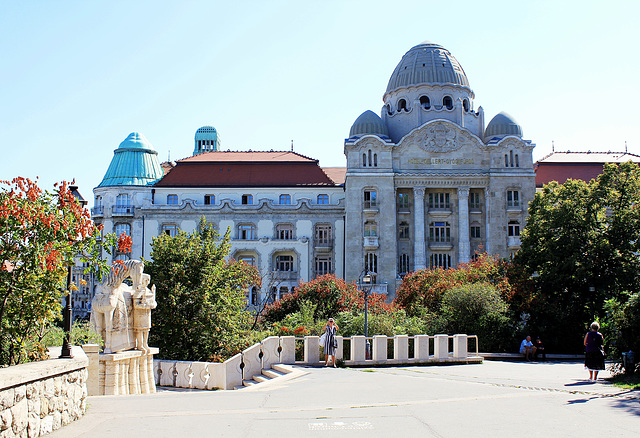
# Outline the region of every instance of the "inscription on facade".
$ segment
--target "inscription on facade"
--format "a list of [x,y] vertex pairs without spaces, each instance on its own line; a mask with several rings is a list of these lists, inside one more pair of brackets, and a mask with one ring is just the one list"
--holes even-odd
[[474,158],[431,158],[419,159],[415,159],[409,159],[408,162],[410,164],[435,165],[461,165],[474,164]]

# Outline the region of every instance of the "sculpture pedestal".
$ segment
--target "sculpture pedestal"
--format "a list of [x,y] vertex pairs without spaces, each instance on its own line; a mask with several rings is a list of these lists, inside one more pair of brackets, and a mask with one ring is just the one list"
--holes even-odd
[[156,388],[153,373],[153,356],[159,352],[158,348],[150,348],[151,352],[147,354],[137,350],[131,350],[115,353],[99,353],[96,348],[85,348],[85,352],[89,358],[88,395],[118,395],[133,394],[156,393]]

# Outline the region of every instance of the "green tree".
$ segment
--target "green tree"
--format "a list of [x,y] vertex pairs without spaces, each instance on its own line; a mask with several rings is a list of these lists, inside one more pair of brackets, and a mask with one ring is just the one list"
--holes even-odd
[[[61,297],[65,292],[67,267],[74,263],[74,257],[89,263],[99,275],[109,269],[102,257],[100,229],[94,225],[87,210],[80,206],[66,183],[56,184],[53,192],[41,190],[35,181],[24,178],[16,178],[11,181],[0,181],[0,297],[0,364],[16,364],[24,361],[44,358],[46,350],[42,341],[46,328],[59,316]],[[113,236],[107,236],[106,241],[114,244]]]
[[153,328],[150,333],[150,344],[160,348],[160,357],[169,359],[201,361],[225,359],[245,348],[251,336],[248,330],[252,317],[245,309],[245,289],[261,281],[256,269],[242,262],[224,260],[230,251],[229,230],[222,237],[203,218],[197,230],[189,234],[181,230],[175,237],[163,234],[153,239],[151,256],[154,260],[144,264],[156,287],[157,308],[152,313]]
[[601,175],[588,183],[576,180],[569,180],[563,184],[552,182],[537,193],[529,207],[529,217],[521,238],[521,248],[514,261],[523,271],[527,277],[531,275],[535,296],[531,302],[529,326],[545,336],[546,342],[565,350],[582,351],[581,339],[593,319],[603,315],[604,304],[607,299],[624,299],[623,290],[637,290],[640,283],[640,262],[637,255],[640,251],[640,168],[631,162],[619,165],[605,165]]

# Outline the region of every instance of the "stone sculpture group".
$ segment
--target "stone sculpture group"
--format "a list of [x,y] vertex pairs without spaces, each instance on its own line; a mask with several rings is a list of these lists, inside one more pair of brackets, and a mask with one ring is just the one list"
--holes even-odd
[[92,301],[91,321],[94,328],[104,341],[104,352],[100,354],[97,345],[92,353],[85,350],[90,361],[88,386],[89,394],[106,395],[133,394],[155,392],[155,383],[153,373],[153,355],[158,353],[158,349],[149,347],[148,338],[151,325],[151,310],[157,306],[155,298],[155,286],[149,287],[151,277],[144,273],[144,262],[135,260],[128,260],[116,266],[101,285],[97,286],[95,295]]

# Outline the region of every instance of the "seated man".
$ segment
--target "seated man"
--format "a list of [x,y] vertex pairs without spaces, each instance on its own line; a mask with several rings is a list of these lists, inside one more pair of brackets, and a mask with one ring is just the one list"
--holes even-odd
[[531,341],[531,337],[527,336],[522,342],[520,346],[520,351],[519,349],[520,354],[524,354],[526,359],[530,361],[533,357],[536,351],[536,348]]
[[545,349],[542,342],[540,337],[537,337],[533,344],[536,349],[534,355],[535,360],[536,358],[537,360],[540,355],[542,358],[542,360],[546,360],[546,356]]

